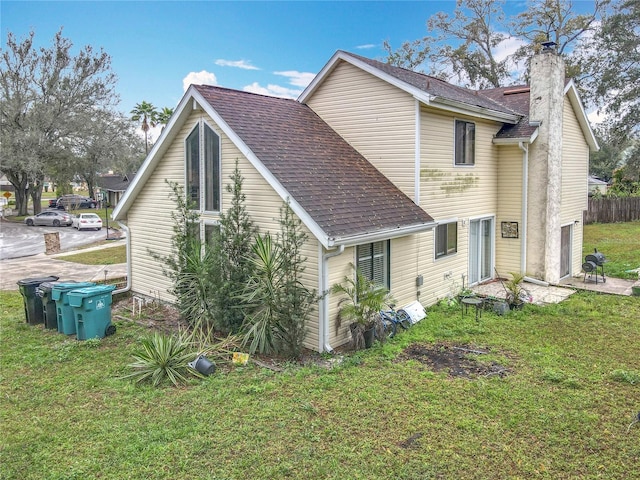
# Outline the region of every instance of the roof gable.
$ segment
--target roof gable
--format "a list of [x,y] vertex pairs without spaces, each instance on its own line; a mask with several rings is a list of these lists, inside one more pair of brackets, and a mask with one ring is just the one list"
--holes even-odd
[[[200,85],[190,87],[180,104],[176,118],[187,118],[183,112],[193,100],[203,108],[285,201],[289,201],[293,210],[326,248],[336,244],[354,244],[380,237],[385,238],[430,228],[434,220],[401,191],[321,119],[307,106],[293,100],[265,96],[217,87]],[[114,212],[114,217],[123,216],[136,196],[138,178],[147,178],[167,146],[156,145],[133,182],[136,186],[129,190]],[[180,123],[167,127],[158,143],[172,142]]]
[[511,109],[480,94],[476,91],[456,86],[437,78],[343,51],[338,51],[325,66],[300,96],[298,100],[304,103],[330,74],[337,64],[342,61],[347,62],[407,92],[423,103],[438,108],[458,113],[462,113],[492,120],[510,123],[516,123],[520,116]]

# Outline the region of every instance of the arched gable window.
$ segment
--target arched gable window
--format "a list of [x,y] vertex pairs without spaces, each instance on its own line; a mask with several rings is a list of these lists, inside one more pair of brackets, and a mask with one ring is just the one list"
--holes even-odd
[[189,198],[193,203],[196,210],[203,211],[220,211],[220,138],[206,123],[200,122],[188,136],[185,142],[186,160],[186,191]]

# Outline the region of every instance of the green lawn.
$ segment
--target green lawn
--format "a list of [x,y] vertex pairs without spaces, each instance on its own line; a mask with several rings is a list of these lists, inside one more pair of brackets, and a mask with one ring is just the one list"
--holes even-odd
[[[348,479],[632,479],[640,473],[640,423],[629,427],[640,410],[640,298],[611,296],[589,292],[576,293],[561,304],[544,307],[527,305],[524,310],[501,317],[486,311],[479,322],[455,308],[431,307],[427,318],[386,345],[346,356],[341,364],[331,369],[282,363],[283,371],[274,371],[251,363],[245,367],[222,365],[213,376],[177,388],[137,386],[122,378],[142,337],[150,331],[119,312],[115,336],[83,342],[25,323],[20,294],[0,291],[0,478],[5,479]],[[431,346],[437,343],[488,351],[487,355],[466,354],[482,364],[498,364],[509,373],[466,378],[437,373],[420,359],[406,359],[401,352],[411,345]]]
[[604,267],[606,275],[618,278],[637,279],[639,274],[628,271],[640,268],[640,222],[629,222],[627,223],[605,224],[598,224],[584,225],[584,237],[583,254],[586,255],[593,252],[595,247],[606,256],[607,262]]

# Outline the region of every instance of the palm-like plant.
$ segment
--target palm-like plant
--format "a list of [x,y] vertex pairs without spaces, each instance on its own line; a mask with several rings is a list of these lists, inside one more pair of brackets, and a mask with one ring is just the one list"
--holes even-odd
[[189,341],[181,336],[170,336],[155,332],[153,336],[142,339],[142,349],[133,354],[135,362],[127,365],[135,371],[123,378],[133,378],[136,382],[151,381],[153,386],[157,386],[167,379],[175,386],[186,381],[186,375],[191,374],[204,379],[202,374],[188,366],[189,361],[193,360],[195,356]]
[[145,135],[145,152],[148,153],[148,134],[149,130],[157,125],[158,121],[158,113],[155,107],[151,103],[144,101],[140,103],[136,104],[134,108],[131,112],[133,121],[141,121],[141,128]]
[[364,342],[363,335],[364,331],[375,327],[380,320],[379,312],[391,301],[390,293],[384,286],[376,284],[364,276],[359,269],[355,269],[355,277],[344,276],[343,283],[332,285],[331,292],[343,296],[338,303],[339,309],[338,317],[339,321],[344,319],[352,322],[350,326],[355,347],[360,349]]
[[165,126],[167,125],[175,109],[167,107],[163,107],[162,110],[157,113],[157,124]]

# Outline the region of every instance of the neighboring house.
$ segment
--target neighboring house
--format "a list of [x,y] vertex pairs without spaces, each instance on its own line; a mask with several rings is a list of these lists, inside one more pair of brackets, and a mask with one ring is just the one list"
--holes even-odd
[[97,178],[97,184],[101,191],[102,192],[106,192],[107,196],[107,201],[110,206],[114,207],[117,205],[124,193],[132,182],[133,178],[135,177],[135,173],[123,174],[125,175],[117,174],[110,174],[102,175]]
[[[169,255],[173,223],[167,207],[171,191],[165,180],[181,183],[196,202],[201,216],[201,234],[204,239],[231,202],[225,187],[237,159],[243,178],[247,210],[262,232],[278,232],[279,208],[287,200],[310,236],[303,250],[307,260],[303,283],[321,293],[353,272],[351,265],[357,265],[368,277],[389,287],[399,306],[417,300],[427,306],[468,286],[519,271],[552,284],[581,271],[582,213],[586,206],[589,151],[598,147],[572,81],[565,82],[563,60],[552,51],[532,58],[530,86],[474,91],[453,86],[444,81],[338,50],[297,101],[263,96],[211,86],[190,86],[163,133],[113,213],[115,219],[126,222],[130,230],[133,291],[171,301],[170,283],[148,250]],[[306,345],[321,352],[349,341],[348,325],[336,326],[337,298],[325,294],[308,326]]]
[[588,178],[588,192],[589,196],[591,196],[598,192],[602,195],[606,194],[608,189],[608,183],[596,177],[590,175]]

